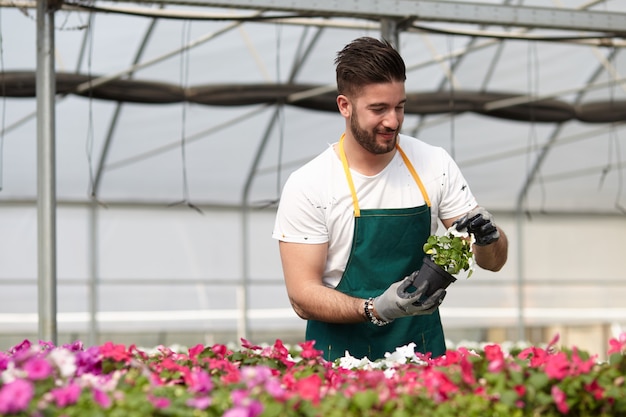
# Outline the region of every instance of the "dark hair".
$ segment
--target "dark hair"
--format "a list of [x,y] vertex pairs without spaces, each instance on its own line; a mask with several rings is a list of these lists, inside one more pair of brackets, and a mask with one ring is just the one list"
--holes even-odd
[[353,96],[358,94],[364,85],[397,81],[406,81],[406,69],[404,61],[398,52],[389,42],[369,37],[362,37],[354,40],[345,46],[342,50],[338,52],[335,60],[337,88],[339,93],[348,96]]

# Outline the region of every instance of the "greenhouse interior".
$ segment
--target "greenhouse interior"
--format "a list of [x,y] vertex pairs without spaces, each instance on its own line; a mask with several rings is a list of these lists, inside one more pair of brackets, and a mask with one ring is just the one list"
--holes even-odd
[[626,3],[616,0],[493,1],[375,0],[368,1],[236,0],[67,1],[0,0],[0,351],[27,339],[132,343],[143,346],[249,341],[263,343],[303,341],[306,322],[294,313],[286,293],[278,247],[271,234],[282,188],[291,173],[338,140],[345,127],[336,105],[334,56],[350,41],[364,35],[388,40],[401,52],[407,67],[405,120],[401,132],[445,149],[457,162],[479,204],[489,210],[509,238],[509,260],[498,273],[479,269],[451,285],[439,311],[449,343],[514,342],[547,343],[557,333],[563,342],[599,353],[606,352],[606,340],[626,330],[626,273],[623,269],[626,246],[626,131]]

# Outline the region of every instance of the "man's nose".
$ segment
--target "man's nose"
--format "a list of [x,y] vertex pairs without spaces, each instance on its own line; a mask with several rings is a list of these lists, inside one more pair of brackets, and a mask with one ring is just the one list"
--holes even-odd
[[383,125],[386,129],[391,130],[397,130],[397,129],[401,122],[401,116],[398,115],[396,111],[392,111],[388,112],[383,120]]

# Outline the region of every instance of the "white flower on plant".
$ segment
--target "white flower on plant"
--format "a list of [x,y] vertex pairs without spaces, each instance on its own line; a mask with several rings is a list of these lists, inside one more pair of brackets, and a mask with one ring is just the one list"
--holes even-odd
[[76,362],[75,354],[68,349],[64,348],[57,348],[50,351],[49,357],[54,365],[59,369],[60,376],[67,378],[74,375],[77,369]]
[[373,364],[366,356],[360,359],[354,357],[350,355],[346,349],[344,357],[339,358],[339,367],[347,369],[370,369]]
[[17,379],[23,379],[27,377],[27,373],[23,369],[16,367],[14,362],[10,361],[7,365],[6,369],[0,373],[0,377],[1,381],[5,384],[11,383]]
[[398,348],[392,353],[386,352],[384,357],[373,362],[366,357],[360,359],[352,356],[346,350],[344,357],[339,358],[338,366],[347,369],[360,369],[364,370],[383,369],[386,377],[389,378],[394,376],[396,365],[410,363],[425,364],[428,363],[418,358],[415,352],[416,344],[412,342]]
[[415,351],[416,344],[412,342],[404,346],[399,347],[392,353],[385,353],[385,358],[382,362],[386,362],[386,366],[391,368],[398,364],[410,363],[423,364],[427,363],[416,356]]
[[456,229],[456,225],[454,225],[447,229],[447,234],[450,234],[454,236],[459,237],[465,238],[470,237],[470,236],[466,229],[462,231],[460,231]]

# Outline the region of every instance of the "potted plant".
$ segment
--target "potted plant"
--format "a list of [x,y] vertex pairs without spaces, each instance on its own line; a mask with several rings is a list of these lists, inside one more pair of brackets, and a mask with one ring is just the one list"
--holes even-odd
[[429,283],[429,288],[426,296],[430,295],[440,288],[446,288],[452,283],[456,281],[455,275],[459,274],[462,271],[468,271],[468,279],[473,272],[474,259],[472,250],[472,240],[468,237],[467,233],[460,233],[455,230],[453,225],[444,235],[431,235],[423,246],[424,252],[426,255],[423,260],[423,264],[417,276],[413,285],[417,288],[426,279]]

